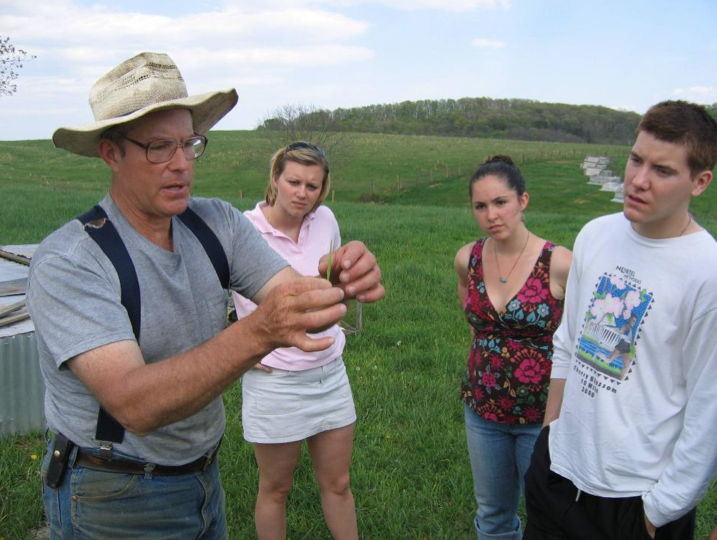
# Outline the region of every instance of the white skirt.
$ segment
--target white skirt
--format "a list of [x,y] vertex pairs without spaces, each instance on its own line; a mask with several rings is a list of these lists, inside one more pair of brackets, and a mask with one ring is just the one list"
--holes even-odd
[[242,420],[244,437],[248,442],[270,444],[291,442],[303,440],[321,432],[348,426],[357,420],[350,384],[342,358],[338,357],[327,364],[316,368],[300,371],[290,371],[273,368],[271,374],[259,369],[251,369],[242,377]]

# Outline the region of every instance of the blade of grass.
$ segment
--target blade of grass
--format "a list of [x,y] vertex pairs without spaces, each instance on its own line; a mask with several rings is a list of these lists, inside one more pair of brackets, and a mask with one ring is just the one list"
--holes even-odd
[[327,265],[326,280],[330,281],[332,263],[333,249],[333,238],[330,243],[329,254]]

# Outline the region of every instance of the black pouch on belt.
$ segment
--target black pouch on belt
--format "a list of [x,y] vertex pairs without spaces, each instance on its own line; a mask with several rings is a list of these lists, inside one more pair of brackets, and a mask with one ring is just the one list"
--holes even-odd
[[63,435],[58,433],[54,437],[52,445],[52,453],[45,477],[45,484],[54,490],[62,483],[63,474],[71,452],[74,447],[73,443]]

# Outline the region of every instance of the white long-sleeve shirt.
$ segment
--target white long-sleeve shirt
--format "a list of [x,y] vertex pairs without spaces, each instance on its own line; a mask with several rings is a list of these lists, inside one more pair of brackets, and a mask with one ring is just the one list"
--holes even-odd
[[[717,473],[717,308],[717,242],[705,231],[677,238],[654,240],[638,236],[622,213],[599,218],[586,225],[577,238],[568,282],[562,323],[554,335],[554,352],[551,378],[567,378],[560,417],[550,425],[550,451],[553,471],[571,480],[582,491],[604,497],[642,496],[647,517],[658,527],[679,518],[698,504]],[[624,327],[632,318],[628,344],[626,348]],[[622,340],[621,351],[615,349]]]

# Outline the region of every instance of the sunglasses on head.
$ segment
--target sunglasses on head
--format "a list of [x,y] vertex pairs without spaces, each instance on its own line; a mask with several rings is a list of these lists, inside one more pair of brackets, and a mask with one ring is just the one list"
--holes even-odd
[[297,141],[286,146],[285,153],[294,150],[303,149],[307,149],[312,150],[318,153],[322,158],[327,159],[327,157],[323,149],[312,143],[301,141]]

